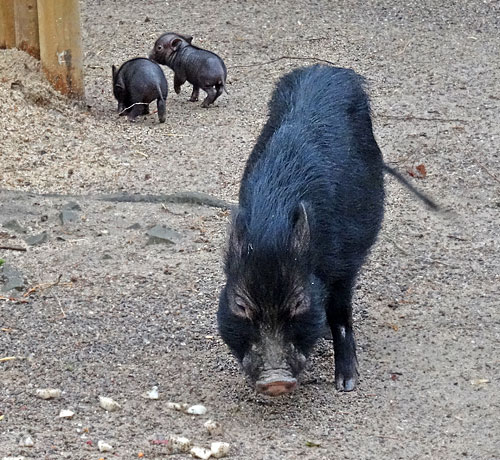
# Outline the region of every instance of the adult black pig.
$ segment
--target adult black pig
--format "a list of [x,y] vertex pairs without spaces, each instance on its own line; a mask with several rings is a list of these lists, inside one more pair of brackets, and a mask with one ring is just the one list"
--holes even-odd
[[127,115],[129,120],[134,121],[137,116],[144,114],[149,114],[149,104],[156,99],[157,103],[158,115],[160,123],[166,122],[166,100],[168,92],[168,84],[162,69],[157,63],[145,58],[135,58],[123,63],[118,70],[114,65],[112,66],[113,88],[114,97],[118,100],[118,111],[120,115]]
[[150,59],[162,64],[166,65],[174,71],[174,90],[178,95],[182,85],[187,81],[193,85],[192,95],[189,100],[193,102],[198,101],[200,88],[206,92],[207,96],[202,103],[202,107],[208,108],[223,92],[227,75],[227,69],[222,59],[216,54],[207,50],[201,49],[191,44],[193,37],[169,32],[162,35],[157,39],[153,48],[149,55]]
[[225,263],[226,284],[221,293],[218,314],[219,333],[240,362],[245,373],[258,392],[273,396],[291,392],[314,344],[322,334],[326,319],[333,335],[336,388],[342,391],[354,390],[357,379],[357,361],[352,319],[352,294],[357,274],[377,236],[382,222],[384,197],[383,177],[384,165],[381,153],[373,135],[368,98],[363,88],[363,79],[352,70],[322,66],[314,66],[293,71],[278,82],[269,105],[269,117],[247,162],[239,193],[239,208],[233,217]]

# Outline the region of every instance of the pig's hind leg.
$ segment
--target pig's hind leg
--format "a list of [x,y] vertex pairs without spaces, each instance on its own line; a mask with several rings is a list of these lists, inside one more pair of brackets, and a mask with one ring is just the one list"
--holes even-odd
[[137,103],[135,104],[137,105],[133,105],[127,113],[128,120],[132,122],[134,122],[137,116],[144,115],[145,113],[145,107],[147,107],[148,111],[147,113],[149,113],[149,104]]
[[325,306],[328,322],[332,333],[334,345],[335,373],[336,388],[340,391],[350,391],[355,388],[357,381],[358,373],[357,368],[356,347],[353,328],[352,313],[352,290],[354,282],[354,277],[341,280],[335,280],[329,284],[327,301]]
[[200,88],[196,86],[193,85],[193,90],[191,96],[189,100],[191,102],[197,102],[199,99],[199,92]]
[[166,120],[166,100],[162,98],[158,98],[157,101],[157,105],[159,121],[160,123],[164,123]]
[[201,106],[201,107],[208,108],[210,104],[214,102],[217,97],[217,93],[216,89],[212,86],[211,87],[207,87],[202,89],[207,93],[207,96],[204,100]]

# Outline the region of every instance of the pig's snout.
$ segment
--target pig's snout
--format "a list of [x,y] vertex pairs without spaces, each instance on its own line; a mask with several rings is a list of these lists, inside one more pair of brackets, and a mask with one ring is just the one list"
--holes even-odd
[[277,396],[293,392],[297,386],[297,380],[294,378],[286,378],[288,379],[265,380],[266,381],[261,380],[256,383],[256,391],[270,396]]

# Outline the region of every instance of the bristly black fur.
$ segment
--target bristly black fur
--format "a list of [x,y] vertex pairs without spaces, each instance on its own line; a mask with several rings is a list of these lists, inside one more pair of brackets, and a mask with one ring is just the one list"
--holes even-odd
[[[356,376],[356,360],[351,311],[351,299],[354,280],[380,228],[383,214],[383,163],[381,153],[373,136],[368,97],[363,88],[363,79],[351,70],[317,65],[291,72],[279,81],[269,104],[270,115],[246,164],[239,195],[240,207],[233,220],[225,267],[227,283],[221,295],[218,317],[221,335],[244,366],[245,372],[259,373],[259,365],[245,366],[245,362],[261,359],[263,367],[268,365],[262,357],[267,351],[258,349],[267,330],[280,337],[277,343],[286,348],[287,364],[294,372],[301,369],[287,353],[299,349],[305,356],[321,334],[325,313],[334,338],[337,387],[348,391],[354,387]],[[239,303],[244,303],[242,312],[237,311]],[[251,375],[253,382],[259,375]]]

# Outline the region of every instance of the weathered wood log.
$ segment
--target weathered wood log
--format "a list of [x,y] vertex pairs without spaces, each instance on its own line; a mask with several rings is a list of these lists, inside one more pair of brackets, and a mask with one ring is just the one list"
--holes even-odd
[[15,35],[14,7],[14,0],[0,0],[0,49],[11,48],[15,47],[16,42]]
[[38,11],[41,59],[42,67],[48,79],[55,89],[70,97],[79,99],[84,98],[83,62],[79,4],[79,0],[38,0]]
[[40,49],[38,25],[37,0],[14,0],[14,15],[15,29],[16,47],[28,53],[37,59],[40,59]]

